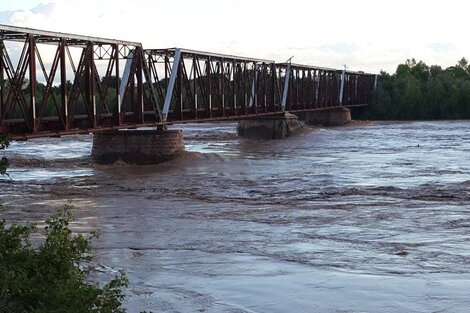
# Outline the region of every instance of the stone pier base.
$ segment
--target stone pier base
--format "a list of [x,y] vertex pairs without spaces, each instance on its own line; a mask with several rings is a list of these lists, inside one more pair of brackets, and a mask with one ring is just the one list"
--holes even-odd
[[297,116],[289,113],[284,113],[281,115],[276,115],[252,118],[251,119],[241,120],[238,123],[237,130],[238,136],[253,139],[262,139],[266,140],[273,139],[283,139],[289,136],[302,127]]
[[179,130],[122,130],[120,131],[95,133],[93,138],[92,159],[99,164],[112,164],[117,161],[121,161],[130,164],[136,164],[140,165],[161,163],[175,158],[184,152],[183,132]]
[[315,125],[330,126],[334,126],[345,125],[351,121],[351,111],[347,108],[334,108],[336,109],[322,110],[324,111],[307,112],[305,116],[305,120],[306,124]]

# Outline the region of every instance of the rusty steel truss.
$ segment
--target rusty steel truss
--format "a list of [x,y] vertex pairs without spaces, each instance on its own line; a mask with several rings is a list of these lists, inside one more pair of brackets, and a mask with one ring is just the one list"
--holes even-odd
[[173,48],[165,49],[146,50],[152,81],[155,82],[158,107],[162,108],[163,119],[172,122],[197,120],[238,118],[254,115],[271,114],[286,111],[292,112],[318,110],[343,106],[358,106],[367,105],[376,81],[376,75],[287,63],[277,63],[273,61],[217,54],[190,50]]
[[0,25],[0,133],[10,133],[17,139],[93,132],[123,128],[131,128],[197,121],[238,119],[252,116],[292,112],[319,110],[344,106],[367,106],[377,80],[377,75],[273,61],[174,48],[145,50],[140,43],[74,35]]

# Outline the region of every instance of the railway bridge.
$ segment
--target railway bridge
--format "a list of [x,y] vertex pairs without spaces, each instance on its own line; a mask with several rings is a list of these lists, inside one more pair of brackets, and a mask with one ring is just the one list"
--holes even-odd
[[90,133],[122,133],[115,130],[145,127],[156,127],[161,130],[170,124],[211,121],[285,119],[285,112],[306,116],[333,115],[343,114],[347,108],[366,106],[377,83],[377,76],[373,74],[284,62],[176,48],[166,49],[144,49],[142,43],[61,33],[4,25],[0,25],[0,134],[11,134],[14,139],[23,140],[31,138]]

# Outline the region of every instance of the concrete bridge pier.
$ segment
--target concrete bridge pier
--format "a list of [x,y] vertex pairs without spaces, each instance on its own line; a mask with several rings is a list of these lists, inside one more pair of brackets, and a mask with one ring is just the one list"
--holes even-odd
[[184,152],[184,145],[183,134],[181,130],[119,130],[121,131],[103,132],[98,132],[93,135],[92,159],[99,164],[112,164],[118,161],[124,162],[128,164],[135,164],[140,165],[160,163],[174,159]]
[[255,118],[246,119],[238,121],[237,132],[238,136],[251,139],[261,139],[265,140],[274,139],[283,139],[293,134],[302,127],[297,116],[286,112],[279,115],[260,116]]
[[348,124],[351,120],[351,113],[349,109],[345,107],[340,108],[328,109],[320,111],[306,112],[305,115],[305,123],[311,125],[334,126],[338,126]]

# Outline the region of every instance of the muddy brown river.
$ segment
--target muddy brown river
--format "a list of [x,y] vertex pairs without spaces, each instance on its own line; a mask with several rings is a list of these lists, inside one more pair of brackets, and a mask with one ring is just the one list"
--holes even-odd
[[0,179],[1,201],[7,206],[6,217],[39,222],[70,199],[75,204],[73,229],[77,232],[101,231],[101,238],[94,242],[97,273],[93,280],[109,279],[120,269],[125,270],[130,280],[125,306],[129,312],[267,312],[470,312],[470,121],[443,121],[439,122],[379,122],[327,129],[305,128],[299,135],[280,141],[255,141],[236,138],[236,124],[207,124],[182,126],[188,153],[180,159],[156,166],[95,166],[90,162],[91,136],[77,136],[14,142],[5,154],[11,159],[10,178]]

